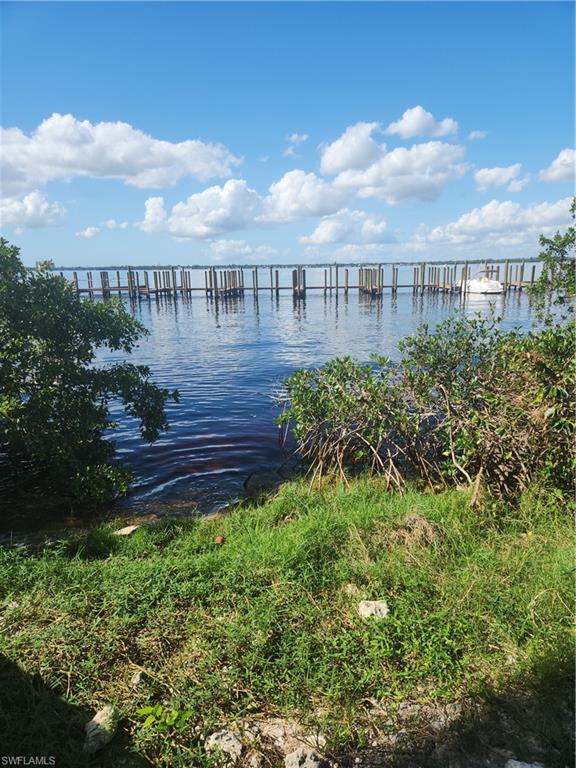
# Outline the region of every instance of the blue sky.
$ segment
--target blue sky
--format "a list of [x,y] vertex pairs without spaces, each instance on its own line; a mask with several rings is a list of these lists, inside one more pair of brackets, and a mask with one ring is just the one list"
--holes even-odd
[[489,256],[520,257],[536,255],[538,232],[552,232],[568,224],[568,199],[574,190],[574,5],[568,2],[144,3],[7,2],[2,4],[2,234],[21,247],[25,262],[52,257],[59,265],[245,263],[457,259]]

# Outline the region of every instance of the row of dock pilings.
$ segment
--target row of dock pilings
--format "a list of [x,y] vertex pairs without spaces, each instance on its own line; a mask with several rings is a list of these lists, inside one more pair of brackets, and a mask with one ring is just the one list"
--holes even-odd
[[391,284],[386,287],[384,283],[384,267],[380,265],[375,268],[373,267],[367,268],[361,267],[359,270],[359,293],[372,296],[382,296],[385,287],[391,288],[392,294],[396,294],[398,289],[398,269],[395,264],[391,266]]
[[[412,278],[408,279],[409,265],[384,264],[363,265],[358,267],[358,280],[356,285],[350,284],[350,268],[337,264],[315,268],[323,277],[316,286],[307,282],[307,268],[304,264],[291,269],[292,285],[281,285],[281,267],[265,266],[238,267],[233,269],[212,267],[203,268],[205,286],[194,284],[192,270],[179,267],[136,270],[130,267],[120,270],[86,270],[84,284],[80,285],[78,271],[73,271],[72,281],[77,293],[108,298],[113,295],[127,295],[132,299],[162,297],[190,296],[194,293],[200,292],[213,299],[240,297],[246,293],[245,271],[251,271],[251,288],[254,296],[267,291],[278,297],[281,291],[291,291],[295,298],[303,299],[308,291],[323,291],[324,295],[341,294],[348,295],[350,289],[358,289],[360,296],[381,297],[386,290],[395,296],[400,289],[411,289],[414,295],[429,293],[467,293],[467,282],[482,268],[482,264],[412,264]],[[506,261],[501,264],[484,264],[482,272],[501,282],[505,292],[522,290],[536,280],[536,263],[512,262]],[[399,283],[399,266],[405,267],[402,273],[405,282]],[[525,273],[531,267],[530,274]]]

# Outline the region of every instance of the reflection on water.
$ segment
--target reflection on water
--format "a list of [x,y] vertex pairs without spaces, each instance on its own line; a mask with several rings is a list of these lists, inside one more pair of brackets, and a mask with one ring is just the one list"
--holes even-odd
[[[119,415],[121,425],[114,437],[120,457],[132,468],[138,478],[127,504],[136,510],[156,504],[170,508],[173,504],[208,511],[243,493],[243,484],[251,472],[278,467],[287,459],[275,421],[278,412],[270,397],[283,379],[300,366],[314,367],[337,355],[352,355],[365,362],[373,351],[396,357],[396,341],[414,331],[424,320],[433,326],[460,306],[466,313],[487,312],[492,302],[505,327],[526,326],[530,323],[528,302],[522,294],[492,297],[468,296],[462,305],[459,296],[439,294],[414,297],[411,292],[400,292],[394,298],[387,294],[377,300],[354,293],[328,297],[310,292],[305,300],[294,301],[290,295],[272,296],[262,293],[257,301],[252,294],[216,303],[199,293],[190,298],[142,300],[132,308],[136,316],[151,332],[130,357],[132,362],[149,366],[158,385],[180,390],[181,401],[168,407],[170,428],[153,446],[143,443],[129,418]],[[101,355],[101,361],[121,360],[121,353]]]

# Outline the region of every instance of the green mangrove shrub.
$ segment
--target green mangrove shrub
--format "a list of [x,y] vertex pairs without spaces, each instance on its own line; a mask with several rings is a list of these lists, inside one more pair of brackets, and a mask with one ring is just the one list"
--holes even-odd
[[177,397],[177,393],[156,386],[147,367],[121,362],[104,366],[96,364],[96,351],[101,348],[130,352],[147,330],[125,310],[120,300],[97,302],[79,299],[67,280],[49,273],[50,264],[39,264],[36,272],[26,270],[19,257],[19,249],[2,238],[0,242],[0,489],[27,489],[60,495],[70,499],[103,501],[127,490],[131,475],[115,458],[114,443],[105,438],[105,432],[117,426],[111,415],[111,403],[118,403],[139,422],[141,435],[146,441],[154,441],[167,426],[165,403]]
[[297,371],[286,381],[286,390],[280,395],[285,407],[279,419],[280,424],[292,424],[299,451],[303,458],[309,461],[316,476],[336,467],[344,478],[349,467],[369,468],[373,471],[383,472],[392,486],[402,487],[403,481],[400,465],[403,448],[395,438],[398,427],[408,416],[397,380],[397,371],[387,358],[374,357],[374,365],[361,364],[350,357],[334,359],[321,368]]
[[570,493],[575,468],[573,403],[576,380],[573,325],[558,325],[524,335],[501,330],[496,318],[454,316],[441,323],[432,331],[425,325],[399,345],[402,359],[395,365],[385,358],[374,357],[371,364],[363,365],[349,357],[332,360],[321,369],[296,371],[286,382],[281,397],[284,408],[279,422],[291,425],[298,450],[314,475],[336,470],[344,478],[348,472],[360,470],[383,474],[389,486],[400,488],[411,478],[432,486],[483,481],[495,496],[512,497],[535,482]]
[[[576,227],[572,224],[564,233],[558,232],[551,238],[541,235],[539,241],[542,248],[539,257],[542,263],[542,268],[540,276],[532,285],[528,286],[528,293],[537,312],[547,325],[553,324],[558,318],[566,319],[574,313],[574,299],[576,295],[576,263],[575,259],[576,243]],[[576,197],[573,197],[570,211],[573,222],[576,218]]]

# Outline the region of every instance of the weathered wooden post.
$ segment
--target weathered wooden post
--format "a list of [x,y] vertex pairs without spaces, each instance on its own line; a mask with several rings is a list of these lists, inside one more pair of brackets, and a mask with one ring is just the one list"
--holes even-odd
[[275,271],[275,288],[276,296],[278,299],[280,290],[279,281],[279,271],[277,268]]
[[328,295],[327,294],[327,271],[328,270],[324,269],[324,296]]
[[150,298],[150,294],[149,277],[148,273],[145,269],[144,274],[145,289],[147,297]]
[[525,262],[522,262],[520,266],[519,288],[520,291],[524,290],[523,289],[524,278]]
[[536,264],[533,264],[531,270],[531,277],[530,281],[532,285],[535,281]]
[[505,262],[504,280],[503,283],[505,292],[508,291],[509,285],[509,262],[507,259]]
[[293,295],[295,298],[297,295],[298,277],[296,269],[293,269],[292,273]]
[[73,274],[73,281],[75,288],[76,294],[79,295],[79,291],[78,276],[76,271],[74,271]]
[[335,264],[335,294],[338,295],[339,289],[339,268],[338,264]]
[[345,291],[345,296],[347,296],[349,291],[349,272],[348,268],[345,268],[345,286],[344,293]]

